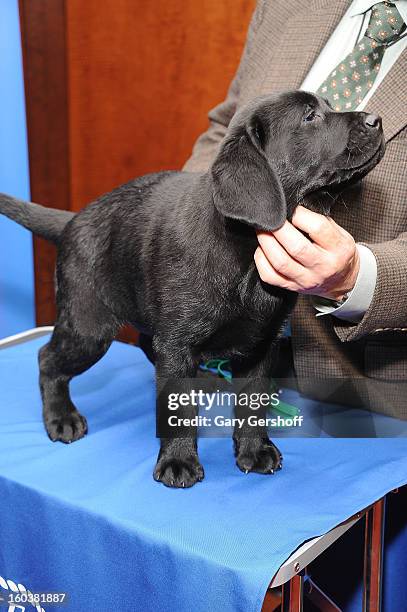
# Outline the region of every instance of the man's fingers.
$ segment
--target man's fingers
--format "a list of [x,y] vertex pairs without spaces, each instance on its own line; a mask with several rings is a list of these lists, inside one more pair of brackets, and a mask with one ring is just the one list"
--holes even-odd
[[352,239],[351,234],[350,236],[349,232],[339,225],[330,217],[328,219],[335,228],[337,230],[341,233],[341,235],[347,239]]
[[[330,297],[341,296],[353,288],[358,270],[358,259],[356,246],[353,237],[331,219],[298,206],[293,216],[292,224],[288,221],[279,229],[272,233],[258,232],[259,246],[255,254],[255,261],[260,277],[264,282],[293,291]],[[309,236],[304,236],[299,230],[303,231]]]
[[342,240],[344,236],[338,229],[339,226],[332,220],[325,216],[307,209],[302,206],[298,206],[295,211],[292,218],[292,224],[299,229],[305,232],[310,236],[311,240],[324,249],[331,250],[336,247],[338,243]]
[[288,221],[286,221],[282,227],[272,233],[278,242],[291,257],[304,266],[308,268],[313,267],[318,261],[320,257],[320,249],[301,232]]
[[261,280],[268,284],[284,288],[293,291],[298,291],[299,289],[298,285],[275,270],[266,257],[259,246],[256,250],[254,257],[255,263]]
[[293,281],[297,281],[307,273],[307,270],[299,263],[291,257],[290,253],[288,253],[274,236],[273,234],[263,233],[258,233],[258,239],[264,255],[272,266],[277,272]]

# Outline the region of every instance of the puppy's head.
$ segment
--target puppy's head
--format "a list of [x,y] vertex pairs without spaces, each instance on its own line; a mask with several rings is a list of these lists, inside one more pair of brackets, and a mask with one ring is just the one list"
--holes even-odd
[[[384,152],[384,141],[380,117],[360,112],[335,112],[324,99],[307,92],[294,91],[271,96],[257,98],[236,113],[211,169],[215,207],[225,216],[241,221],[258,229],[272,231],[282,225],[287,218],[291,218],[296,206],[305,196],[324,192],[333,193],[362,178],[379,162]],[[326,214],[329,210],[328,200],[332,203],[332,198],[317,198],[320,203],[312,208]]]

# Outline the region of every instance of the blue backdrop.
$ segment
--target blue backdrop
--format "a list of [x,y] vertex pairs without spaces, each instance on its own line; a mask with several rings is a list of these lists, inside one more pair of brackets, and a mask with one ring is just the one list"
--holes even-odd
[[[22,61],[18,7],[18,0],[0,0],[0,81],[1,85],[0,108],[0,192],[5,192],[29,200],[29,177]],[[0,215],[0,338],[34,326],[34,294],[32,240],[31,233]]]

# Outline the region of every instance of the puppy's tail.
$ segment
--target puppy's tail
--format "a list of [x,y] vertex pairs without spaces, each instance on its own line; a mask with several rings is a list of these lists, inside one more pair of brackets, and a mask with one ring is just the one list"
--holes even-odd
[[4,194],[0,194],[0,213],[15,221],[35,234],[52,242],[57,243],[62,232],[67,223],[71,220],[75,213],[41,206],[37,204],[26,202]]

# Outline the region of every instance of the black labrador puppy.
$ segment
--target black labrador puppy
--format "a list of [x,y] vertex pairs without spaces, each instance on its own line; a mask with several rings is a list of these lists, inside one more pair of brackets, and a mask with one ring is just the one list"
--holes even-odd
[[[195,377],[199,362],[220,356],[231,359],[234,376],[256,381],[269,376],[278,340],[297,297],[294,293],[262,283],[252,260],[257,244],[255,229],[270,231],[280,227],[306,195],[336,190],[363,177],[379,162],[385,150],[380,117],[360,112],[335,113],[325,100],[307,92],[295,91],[257,98],[236,113],[210,170],[202,174],[172,171],[151,174],[135,179],[103,196],[76,215],[0,196],[0,211],[42,237],[57,243],[57,322],[50,342],[40,350],[39,359],[44,422],[50,439],[68,443],[79,439],[87,433],[87,422],[72,403],[69,392],[69,380],[91,367],[105,354],[122,323],[130,323],[151,338],[158,382],[170,379],[185,389],[185,380]],[[163,437],[153,478],[171,487],[190,487],[205,475],[198,457],[195,430],[185,426],[176,437]],[[268,438],[267,430],[259,426],[255,432],[246,425],[233,433],[237,466],[245,472],[273,473],[281,464],[281,454]],[[319,197],[311,207],[327,215],[332,198]],[[193,416],[196,409],[190,406],[179,409],[178,418]],[[158,419],[166,407],[162,394],[158,394]]]

